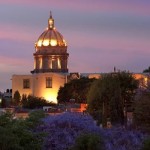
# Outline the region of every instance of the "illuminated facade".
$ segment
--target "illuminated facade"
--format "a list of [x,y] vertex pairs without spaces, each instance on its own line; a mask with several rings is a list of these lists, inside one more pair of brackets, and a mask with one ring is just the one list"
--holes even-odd
[[57,94],[60,87],[64,85],[67,81],[67,76],[68,70],[67,66],[69,53],[68,55],[67,50],[67,46],[66,42],[61,34],[56,29],[54,25],[54,20],[51,13],[50,12],[50,16],[48,20],[48,26],[46,30],[42,33],[35,44],[35,53],[33,54],[34,58],[34,69],[35,70],[31,71],[32,75],[13,75],[12,78],[12,95],[14,95],[15,91],[19,91],[20,95],[26,94],[27,95],[32,95],[38,97],[43,97],[47,100],[52,102],[57,103]]
[[34,63],[34,70],[30,72],[32,73],[36,73],[53,72],[61,72],[65,73],[68,72],[67,64],[69,55],[67,52],[67,46],[66,42],[61,34],[56,29],[54,25],[54,20],[51,14],[50,13],[50,17],[48,20],[48,26],[46,30],[42,33],[35,44]]

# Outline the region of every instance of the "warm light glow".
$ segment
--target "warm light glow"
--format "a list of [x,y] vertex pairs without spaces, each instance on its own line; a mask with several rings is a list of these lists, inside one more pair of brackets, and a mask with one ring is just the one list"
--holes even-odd
[[49,44],[49,40],[48,39],[44,39],[43,44],[43,46],[48,46]]
[[42,69],[42,58],[40,58],[40,69]]
[[[40,89],[40,93],[44,99],[48,100],[46,101],[57,103],[57,97],[58,89],[56,88],[52,88],[48,89]],[[44,82],[40,85],[43,86]]]
[[59,57],[58,60],[58,68],[61,69],[61,65]]
[[[45,75],[41,75],[39,76],[38,85],[39,85],[37,88],[37,86],[34,88],[38,89],[35,93],[36,96],[38,97],[42,97],[50,102],[58,103],[57,102],[57,97],[59,88],[64,85],[64,77],[62,80],[60,76],[60,78],[57,78],[57,74],[55,79],[55,75],[52,74],[52,76],[48,76],[50,75],[46,76],[47,77],[52,77],[52,88],[46,88]],[[53,83],[54,80],[54,85]]]
[[37,47],[37,43],[35,43],[35,49]]
[[52,59],[50,59],[50,69],[52,69]]
[[54,23],[53,19],[49,19],[49,27],[52,28],[54,27]]
[[63,41],[65,45],[66,47],[67,45],[67,44],[65,40],[63,38]]
[[53,46],[56,46],[57,45],[57,41],[55,39],[51,39],[50,43],[52,47]]
[[39,40],[37,44],[37,46],[42,46],[42,40]]
[[144,78],[145,86],[149,85],[148,84],[148,80],[147,77]]
[[49,21],[50,26],[53,22],[50,18]]
[[51,91],[45,92],[43,93],[43,97],[50,102],[58,103],[57,102],[57,92],[59,91],[54,90],[56,91],[50,92]]
[[36,59],[34,57],[34,70],[36,67]]

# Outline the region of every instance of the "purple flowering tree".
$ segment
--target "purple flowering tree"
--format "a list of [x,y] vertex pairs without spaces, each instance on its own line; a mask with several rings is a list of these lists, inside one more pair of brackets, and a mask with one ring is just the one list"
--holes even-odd
[[46,135],[44,139],[43,148],[43,150],[66,150],[72,147],[75,143],[76,138],[80,136],[81,134],[86,133],[93,133],[98,135],[101,136],[104,141],[104,145],[106,150],[139,150],[141,147],[143,139],[144,141],[144,136],[142,133],[135,131],[130,131],[119,127],[108,129],[103,129],[98,126],[94,123],[94,121],[90,115],[85,115],[78,113],[62,113],[64,114],[49,116],[43,119],[43,124],[39,125],[37,129],[38,132],[44,132]]
[[36,129],[41,132],[41,131],[45,132],[47,136],[45,137],[43,147],[44,150],[63,150],[67,149],[75,144],[75,140],[80,134],[85,133],[91,133],[100,134],[101,132],[100,128],[95,124],[91,116],[87,115],[83,115],[78,113],[63,113],[63,114],[51,116],[49,116],[46,118],[42,120],[45,122]]
[[104,129],[104,133],[103,137],[105,142],[105,146],[106,150],[140,150],[142,146],[142,143],[146,137],[147,136],[143,134],[138,131],[127,130],[121,127],[113,127],[115,128],[108,129]]

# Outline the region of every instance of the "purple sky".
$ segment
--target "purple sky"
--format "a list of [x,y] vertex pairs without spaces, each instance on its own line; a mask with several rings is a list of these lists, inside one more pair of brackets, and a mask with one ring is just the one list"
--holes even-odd
[[64,37],[68,45],[69,59],[69,63],[68,67],[70,72],[92,73],[99,72],[109,72],[113,70],[114,66],[121,70],[128,70],[132,72],[141,72],[150,65],[150,0],[0,0],[0,71],[0,91],[3,91],[7,88],[11,88],[11,76],[14,74],[30,74],[30,71],[33,70],[33,62],[34,44],[40,35],[46,28],[50,10],[52,11],[55,21],[55,25],[57,29]]

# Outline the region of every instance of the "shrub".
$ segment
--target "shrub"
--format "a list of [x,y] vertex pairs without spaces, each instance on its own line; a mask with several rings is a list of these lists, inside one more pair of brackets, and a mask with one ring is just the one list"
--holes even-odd
[[13,99],[13,104],[15,105],[19,105],[20,103],[21,97],[19,91],[17,91],[19,90],[15,91]]
[[102,150],[103,148],[103,144],[102,139],[98,135],[90,133],[85,133],[87,134],[82,134],[78,137],[77,138],[75,141],[75,144],[71,150]]
[[[3,150],[12,150],[10,149],[19,150],[31,150],[29,149],[39,150],[41,149],[42,141],[42,137],[40,133],[35,133],[34,130],[40,121],[42,115],[39,114],[34,112],[34,116],[33,114],[29,115],[29,116],[28,120],[18,119],[13,119],[13,115],[9,113],[4,113],[4,114],[0,116],[0,149]],[[39,115],[36,115],[37,114]],[[37,117],[34,117],[35,116]]]
[[44,106],[49,106],[54,105],[54,103],[46,101],[44,98],[37,97],[29,95],[28,96],[24,95],[22,97],[21,104],[23,108],[35,109],[36,108],[42,108]]
[[26,119],[26,122],[28,126],[34,128],[43,121],[40,120],[46,116],[43,110],[37,110],[35,111],[34,111],[29,114],[29,118]]
[[150,150],[150,137],[146,139],[143,144],[142,150]]
[[150,102],[150,93],[148,92],[143,92],[135,102],[134,105],[134,113],[133,111],[134,122],[139,129],[141,129],[146,132],[150,133],[150,108],[149,110]]

